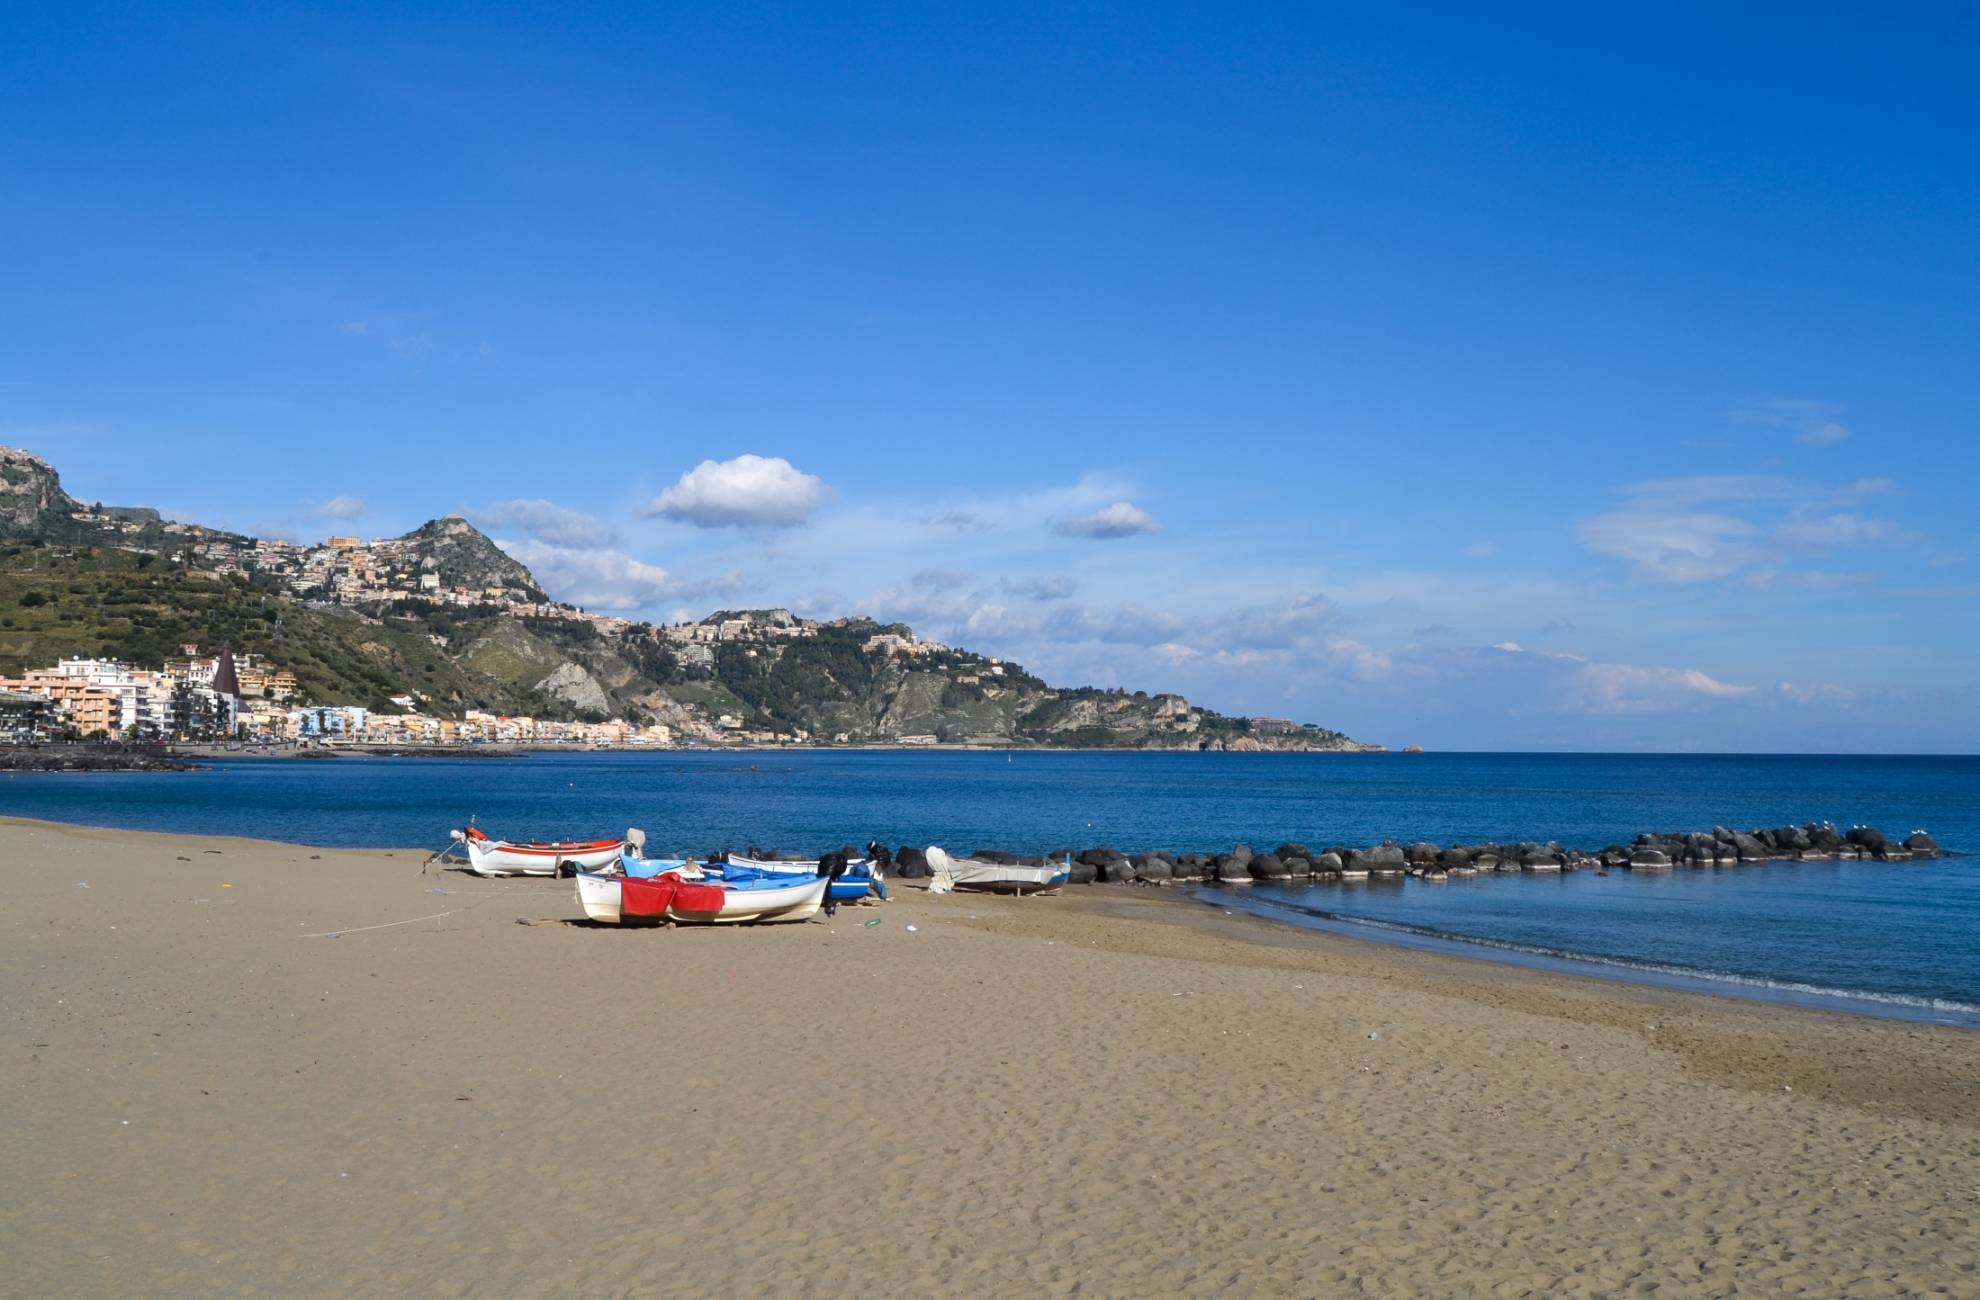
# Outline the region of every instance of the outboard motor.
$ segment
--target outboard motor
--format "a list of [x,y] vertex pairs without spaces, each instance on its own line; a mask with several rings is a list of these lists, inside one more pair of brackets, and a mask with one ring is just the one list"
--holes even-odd
[[845,872],[848,866],[847,856],[843,852],[836,851],[821,855],[817,869],[817,875],[827,878],[828,884],[823,906],[824,914],[828,917],[835,915],[837,903],[831,898],[831,888]]

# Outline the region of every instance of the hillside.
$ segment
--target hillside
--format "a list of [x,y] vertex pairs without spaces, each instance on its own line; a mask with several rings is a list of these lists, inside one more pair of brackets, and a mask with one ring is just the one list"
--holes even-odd
[[855,617],[822,622],[794,619],[787,610],[721,611],[698,624],[671,628],[588,614],[550,601],[527,568],[458,516],[434,520],[401,537],[366,542],[350,537],[303,548],[163,520],[151,510],[84,505],[62,490],[53,468],[23,452],[0,448],[0,674],[13,674],[69,656],[101,656],[155,666],[191,643],[263,656],[296,674],[299,697],[315,704],[356,704],[384,714],[400,711],[395,695],[429,716],[460,718],[469,710],[561,720],[660,722],[703,739],[782,737],[845,743],[952,743],[1073,747],[1360,749],[1348,737],[1313,727],[1288,735],[1254,733],[1247,721],[1192,706],[1180,696],[1050,687],[1018,666],[961,649],[917,642],[908,628]]

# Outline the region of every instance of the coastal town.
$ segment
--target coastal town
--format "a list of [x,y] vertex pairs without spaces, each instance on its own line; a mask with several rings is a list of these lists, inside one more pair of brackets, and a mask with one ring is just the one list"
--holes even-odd
[[399,536],[332,535],[316,543],[254,537],[164,517],[156,508],[85,503],[64,491],[54,466],[24,449],[0,448],[0,735],[15,744],[62,740],[314,747],[744,747],[817,746],[1258,749],[1360,752],[1376,749],[1316,723],[1219,715],[1175,693],[1048,684],[1012,661],[917,636],[909,626],[853,615],[817,620],[784,608],[726,609],[666,624],[593,611],[549,596],[530,569],[459,513],[432,519]]

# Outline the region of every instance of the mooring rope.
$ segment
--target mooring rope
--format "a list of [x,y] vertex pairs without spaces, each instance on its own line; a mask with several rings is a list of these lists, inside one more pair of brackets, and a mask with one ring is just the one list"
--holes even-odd
[[[436,921],[455,914],[470,911],[484,905],[484,901],[467,905],[428,915],[396,921],[313,933],[296,936],[303,938],[328,937],[341,937],[346,934],[364,932],[432,920]],[[490,898],[503,896],[499,893],[486,896]]]

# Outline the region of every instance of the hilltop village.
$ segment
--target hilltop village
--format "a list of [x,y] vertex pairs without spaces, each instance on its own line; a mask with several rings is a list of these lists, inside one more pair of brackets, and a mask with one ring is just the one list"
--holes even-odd
[[461,515],[443,516],[399,537],[332,536],[316,544],[252,537],[163,518],[155,509],[84,504],[63,491],[53,466],[25,452],[0,447],[0,730],[19,736],[253,740],[277,744],[678,746],[685,745],[835,745],[1324,750],[1374,750],[1317,724],[1221,715],[1175,694],[1049,685],[1013,662],[917,637],[911,628],[856,616],[810,620],[781,608],[721,611],[672,626],[594,612],[549,597],[531,572]]

